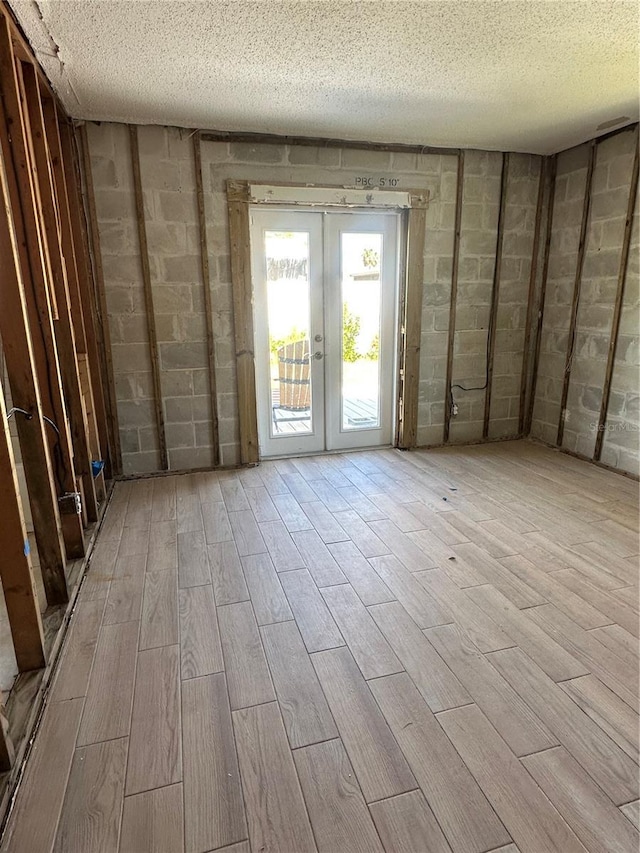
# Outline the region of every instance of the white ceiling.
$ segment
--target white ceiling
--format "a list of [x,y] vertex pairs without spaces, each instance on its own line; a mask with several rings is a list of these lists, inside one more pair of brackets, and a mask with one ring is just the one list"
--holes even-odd
[[9,0],[70,115],[80,118],[376,141],[552,153],[597,135],[599,125],[627,116],[620,126],[638,118],[638,0],[344,0],[200,0]]

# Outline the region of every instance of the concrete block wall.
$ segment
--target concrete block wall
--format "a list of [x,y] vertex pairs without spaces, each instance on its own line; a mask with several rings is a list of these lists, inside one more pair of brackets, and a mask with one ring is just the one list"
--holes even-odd
[[214,459],[210,383],[207,353],[205,307],[197,210],[195,169],[192,136],[175,128],[146,126],[138,129],[141,174],[158,346],[166,440],[170,468],[176,470],[213,466]]
[[159,445],[155,426],[154,399],[141,262],[136,215],[128,128],[124,125],[103,123],[99,125],[89,124],[87,128],[90,149],[96,208],[99,225],[106,300],[109,322],[124,474],[152,472],[160,469]]
[[[428,189],[430,194],[425,243],[418,437],[419,445],[441,444],[447,393],[445,386],[458,159],[453,155],[400,153],[284,145],[202,141],[202,159],[215,345],[215,375],[222,465],[238,464],[239,448],[232,298],[226,192],[226,180],[354,185],[357,178],[397,179],[397,189]],[[200,266],[191,132],[174,128],[140,127],[139,132],[141,169],[160,360],[162,396],[171,469],[207,467],[212,463],[211,411],[205,342],[204,287]],[[114,124],[88,125],[113,351],[125,473],[158,470],[159,464],[139,250],[134,208],[128,128]],[[494,439],[517,434],[526,311],[541,157],[511,154],[507,188],[489,435]],[[454,382],[466,387],[484,384],[489,313],[494,272],[502,158],[498,152],[466,152],[453,371]],[[565,342],[581,211],[580,180],[584,190],[585,148],[561,155],[558,169],[557,228],[553,236],[545,322],[534,432],[548,441],[559,410],[558,365],[563,363],[563,334]],[[457,391],[454,395],[459,409],[451,424],[451,442],[481,439],[485,393]],[[622,404],[632,410],[631,397]]]
[[519,431],[520,397],[526,330],[531,268],[533,260],[537,203],[542,164],[541,157],[523,154],[510,154],[506,191],[499,287],[497,304],[495,350],[493,369],[489,431],[489,438],[515,437]]
[[[611,392],[605,429],[601,461],[612,466],[640,476],[640,334],[639,330],[640,310],[640,191],[636,197],[628,266],[617,348],[611,386]],[[608,183],[612,189],[625,175],[618,176],[618,169],[623,161],[612,161],[609,168]]]
[[578,249],[589,153],[587,144],[558,155],[556,174],[552,229],[542,331],[531,432],[534,437],[555,445],[559,421],[573,291],[578,254]]
[[[418,445],[440,444],[443,438],[447,352],[457,181],[457,159],[456,155],[389,153],[376,151],[204,142],[202,151],[212,271],[217,269],[213,300],[231,312],[231,297],[225,181],[230,178],[264,181],[353,184],[357,176],[398,179],[398,189],[430,189],[425,238],[422,327],[419,392]],[[467,205],[476,207],[465,217],[469,235],[460,252],[460,265],[458,311],[463,321],[456,324],[457,347],[454,357],[454,375],[466,379],[470,364],[473,378],[477,369],[484,376],[484,366],[478,369],[476,364],[486,351],[487,326],[495,252],[499,196],[501,154],[468,151],[466,175],[470,181],[469,195],[463,203],[463,225]],[[525,241],[534,224],[539,158],[526,156],[527,170],[514,170],[512,206],[518,207],[523,196],[523,184],[531,184],[524,197],[525,208],[532,197],[534,210],[521,226]],[[231,321],[216,332],[216,346],[221,346],[229,362],[217,363],[215,372],[228,371],[229,409],[234,415],[228,427],[235,429],[236,404]],[[451,432],[452,440],[465,441],[482,435],[482,413],[478,424],[477,412],[463,404]],[[518,267],[523,277],[525,292],[528,287],[528,269],[524,263]],[[515,370],[511,356],[500,363],[503,371]],[[499,336],[499,346],[513,346],[507,335]],[[509,232],[515,237],[520,232],[514,216]],[[504,316],[504,306],[500,322],[510,328],[514,321]],[[518,253],[523,241],[509,250]],[[484,393],[478,405],[484,412]],[[499,398],[501,373],[496,381]],[[509,300],[510,284],[504,292]]]
[[[571,360],[570,381],[564,419],[563,447],[590,458],[594,454],[612,325],[634,154],[634,134],[631,129],[598,143],[591,190],[591,206],[587,232],[574,346]],[[571,306],[578,258],[578,247],[588,165],[589,143],[558,155],[552,234],[540,358],[531,435],[555,445],[561,415],[560,406],[567,353]],[[640,455],[638,449],[638,222],[636,213],[619,338],[601,461],[627,472],[638,474]]]

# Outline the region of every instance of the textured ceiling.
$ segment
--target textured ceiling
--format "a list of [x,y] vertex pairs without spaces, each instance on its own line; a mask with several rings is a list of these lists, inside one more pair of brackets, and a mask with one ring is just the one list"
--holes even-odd
[[9,0],[65,106],[73,117],[218,129],[550,153],[597,135],[599,126],[626,115],[631,121],[638,118],[638,0],[395,0],[234,0],[183,0]]

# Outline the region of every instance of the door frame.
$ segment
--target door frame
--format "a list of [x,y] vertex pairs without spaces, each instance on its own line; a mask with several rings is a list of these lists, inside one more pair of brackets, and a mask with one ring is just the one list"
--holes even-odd
[[406,250],[400,243],[400,292],[396,424],[397,446],[406,449],[417,446],[418,392],[426,214],[429,198],[429,190],[392,191],[323,185],[259,183],[239,180],[226,180],[233,303],[240,447],[240,462],[244,465],[259,464],[258,429],[254,356],[255,350],[253,316],[250,231],[250,205],[299,205],[305,207],[365,208],[404,211]]

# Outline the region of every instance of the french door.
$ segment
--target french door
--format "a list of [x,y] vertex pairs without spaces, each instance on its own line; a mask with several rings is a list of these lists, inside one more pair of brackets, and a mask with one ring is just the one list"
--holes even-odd
[[257,207],[251,211],[251,236],[256,383],[260,455],[264,457],[391,444],[393,434],[397,303],[399,214],[384,212],[326,212]]

